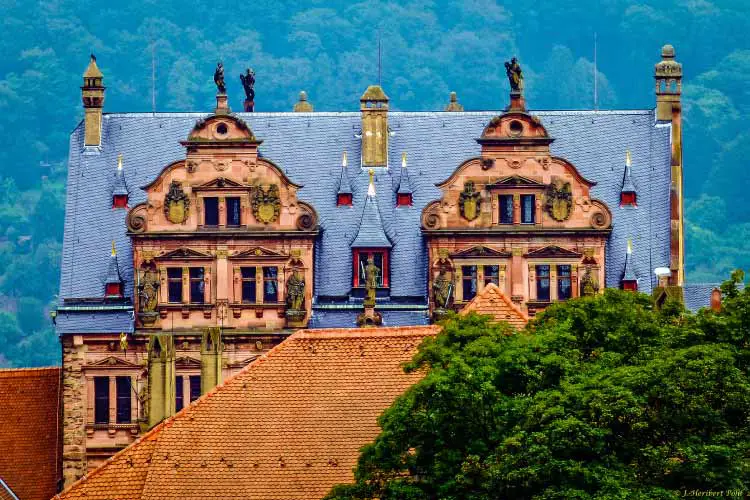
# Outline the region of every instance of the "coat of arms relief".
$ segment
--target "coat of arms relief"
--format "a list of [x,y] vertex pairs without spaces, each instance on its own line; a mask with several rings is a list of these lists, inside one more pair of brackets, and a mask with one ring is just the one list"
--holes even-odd
[[481,201],[480,193],[476,191],[475,186],[473,181],[465,181],[464,188],[459,197],[459,206],[462,217],[469,221],[473,221],[480,215]]
[[559,222],[567,220],[570,216],[572,212],[573,205],[571,184],[562,180],[557,178],[553,178],[551,184],[547,186],[545,193],[545,209],[550,216],[555,220]]
[[164,209],[166,218],[171,222],[175,224],[182,224],[188,219],[190,201],[188,196],[184,191],[179,181],[173,180],[170,184],[169,190],[165,196]]
[[275,222],[278,218],[280,213],[281,204],[278,185],[271,183],[265,191],[261,185],[256,186],[252,202],[252,206],[253,214],[257,221],[267,224]]

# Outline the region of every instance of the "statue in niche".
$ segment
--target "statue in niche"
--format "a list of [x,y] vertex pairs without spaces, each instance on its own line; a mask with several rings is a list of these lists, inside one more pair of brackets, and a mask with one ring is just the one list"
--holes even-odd
[[365,287],[366,291],[365,306],[374,306],[375,304],[376,290],[379,283],[379,277],[380,271],[374,263],[374,258],[370,256],[365,267]]
[[159,279],[156,272],[152,270],[146,270],[143,274],[140,282],[138,291],[139,305],[139,312],[143,313],[156,311],[158,301]]
[[300,269],[295,269],[286,284],[287,296],[287,308],[296,311],[303,310],[304,308],[305,282]]
[[246,95],[245,106],[245,112],[252,112],[254,109],[254,101],[255,93],[254,89],[255,79],[255,74],[253,70],[247,67],[245,74],[240,74],[240,79],[244,90]]
[[514,92],[521,92],[523,88],[523,77],[522,70],[518,62],[516,57],[513,57],[510,62],[505,62],[506,72],[510,83],[511,91]]
[[216,85],[219,94],[225,94],[226,90],[224,76],[224,68],[222,62],[218,62],[214,75],[214,81]]
[[452,297],[453,291],[453,283],[451,277],[445,269],[441,269],[433,284],[433,296],[436,308],[444,309],[448,307]]
[[599,288],[597,280],[593,276],[591,267],[586,266],[584,275],[581,280],[581,296],[592,296],[597,293]]

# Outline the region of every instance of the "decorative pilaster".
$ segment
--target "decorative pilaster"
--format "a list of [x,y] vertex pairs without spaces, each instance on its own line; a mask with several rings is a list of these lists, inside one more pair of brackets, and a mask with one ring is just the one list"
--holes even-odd
[[209,327],[204,330],[202,334],[201,347],[201,394],[204,394],[223,381],[222,368],[222,361],[223,345],[221,335],[221,329],[218,327]]
[[148,415],[147,420],[149,429],[175,413],[175,349],[173,336],[169,334],[153,334],[150,338],[148,344]]

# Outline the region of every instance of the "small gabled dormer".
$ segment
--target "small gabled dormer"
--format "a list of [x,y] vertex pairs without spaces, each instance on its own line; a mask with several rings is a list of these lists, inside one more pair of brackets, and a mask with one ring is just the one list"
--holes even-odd
[[341,170],[338,190],[337,195],[337,206],[351,206],[353,202],[353,195],[349,178],[347,164],[347,153],[343,151],[342,157]]
[[620,207],[627,206],[633,207],[637,206],[637,193],[635,185],[632,179],[631,164],[632,163],[630,150],[626,151],[625,171],[624,172],[620,198]]
[[628,239],[626,257],[622,281],[622,286],[623,290],[637,291],[638,288],[637,277],[634,271],[632,260],[632,241]]
[[118,157],[117,169],[114,176],[114,180],[112,196],[112,208],[128,208],[128,188],[124,177],[123,164],[123,158],[121,153]]
[[107,274],[105,282],[105,298],[123,298],[123,281],[119,270],[119,266],[117,260],[117,254],[115,244],[113,240],[110,260]]
[[389,267],[391,242],[386,233],[378,205],[374,181],[374,170],[369,171],[370,181],[360,223],[354,240],[351,245],[353,258],[353,288],[365,288],[365,270],[371,260],[378,270],[376,278],[379,288],[389,288]]
[[401,175],[398,186],[396,203],[397,207],[411,206],[413,202],[413,191],[407,168],[407,156],[405,152],[402,155],[402,164]]

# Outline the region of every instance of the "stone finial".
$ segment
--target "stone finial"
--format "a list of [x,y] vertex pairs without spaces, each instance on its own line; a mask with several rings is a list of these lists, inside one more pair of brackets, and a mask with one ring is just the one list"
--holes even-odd
[[459,112],[464,111],[464,107],[458,102],[457,94],[454,90],[450,94],[450,100],[449,104],[445,107],[445,111],[450,112]]
[[313,112],[314,110],[313,105],[308,101],[308,97],[306,91],[301,91],[299,94],[299,98],[298,102],[294,105],[293,110],[295,112]]

